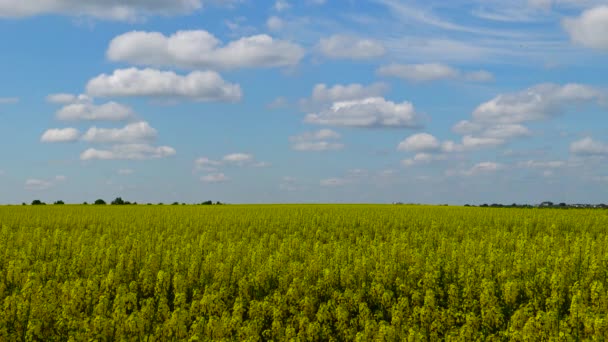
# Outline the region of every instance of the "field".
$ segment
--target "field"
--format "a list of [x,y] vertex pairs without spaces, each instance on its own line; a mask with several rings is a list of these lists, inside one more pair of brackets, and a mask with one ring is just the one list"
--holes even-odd
[[324,206],[287,205],[281,206],[0,206],[0,341],[179,341],[231,340],[359,341],[476,341],[547,341],[608,340],[608,210],[507,209],[416,206],[332,205]]

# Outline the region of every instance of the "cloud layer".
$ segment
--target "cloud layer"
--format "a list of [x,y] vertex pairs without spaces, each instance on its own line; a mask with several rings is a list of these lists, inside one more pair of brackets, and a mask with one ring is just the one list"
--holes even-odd
[[189,68],[231,69],[265,67],[281,67],[297,65],[304,55],[304,49],[298,45],[287,41],[274,39],[267,35],[257,35],[238,39],[222,46],[220,41],[209,32],[202,30],[194,31],[179,31],[170,36],[166,36],[158,32],[133,31],[116,37],[111,42],[107,52],[108,58],[113,61],[127,62],[138,65],[165,66]]
[[115,70],[112,75],[102,74],[90,80],[86,87],[88,94],[101,97],[152,97],[170,99],[184,99],[203,102],[215,101],[224,102],[235,102],[241,99],[242,93],[239,85],[226,82],[218,73],[210,71],[196,71],[183,76],[170,71],[162,71],[148,68],[144,69],[131,68]]

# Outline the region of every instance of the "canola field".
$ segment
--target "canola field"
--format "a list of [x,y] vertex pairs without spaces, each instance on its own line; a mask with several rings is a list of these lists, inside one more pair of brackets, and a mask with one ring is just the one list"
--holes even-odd
[[451,341],[608,341],[608,210],[505,209],[417,206],[363,205],[297,205],[231,206],[0,206],[0,341]]

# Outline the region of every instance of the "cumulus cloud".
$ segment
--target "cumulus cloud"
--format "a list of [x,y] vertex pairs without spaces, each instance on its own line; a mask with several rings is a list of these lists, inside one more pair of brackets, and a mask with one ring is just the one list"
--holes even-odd
[[467,176],[473,176],[483,174],[494,173],[500,170],[504,169],[504,165],[498,163],[492,162],[482,162],[475,165],[469,169],[461,172],[462,175]]
[[39,191],[46,190],[53,187],[59,183],[66,181],[67,179],[65,176],[59,175],[51,179],[37,179],[33,178],[31,179],[27,179],[25,183],[25,189],[32,191]]
[[270,165],[269,163],[261,161],[257,161],[253,154],[243,153],[234,153],[223,156],[220,160],[215,160],[205,157],[201,157],[195,160],[195,170],[197,171],[216,172],[219,168],[228,166],[249,167],[266,167]]
[[530,131],[523,123],[546,120],[559,115],[574,105],[594,104],[605,105],[606,101],[606,91],[586,85],[572,83],[563,85],[546,83],[539,84],[519,92],[500,94],[489,101],[482,103],[473,111],[471,120],[462,120],[453,126],[452,131],[463,136],[461,144],[450,141],[445,142],[443,150],[449,152],[488,147],[494,147],[507,143],[509,140],[532,135]]
[[291,4],[288,1],[284,0],[277,0],[276,2],[275,0],[274,9],[277,11],[284,11],[290,8],[291,8]]
[[317,48],[321,54],[328,58],[335,59],[349,59],[358,60],[371,59],[383,56],[386,52],[384,45],[379,41],[347,35],[341,35],[337,34],[326,38],[321,38],[318,44]]
[[175,155],[176,151],[172,147],[164,146],[157,147],[146,144],[122,144],[113,146],[109,149],[100,149],[90,148],[81,153],[80,158],[82,160],[137,160],[156,159],[169,157]]
[[253,162],[255,158],[252,154],[240,153],[232,153],[234,154],[229,154],[223,157],[222,161],[226,163],[231,163],[240,165]]
[[517,166],[522,168],[537,169],[555,169],[564,167],[568,164],[564,161],[546,161],[526,160],[528,161],[523,161],[518,163]]
[[465,173],[468,175],[475,175],[481,173],[488,173],[495,172],[503,168],[503,165],[493,162],[482,162],[475,165],[469,170]]
[[131,108],[127,106],[114,102],[109,102],[101,105],[97,105],[90,103],[74,103],[66,105],[56,112],[56,119],[64,121],[125,121],[133,118],[135,114]]
[[332,86],[322,83],[316,84],[313,88],[311,98],[301,99],[299,103],[301,111],[315,111],[323,108],[335,102],[339,102],[355,100],[360,100],[372,97],[379,97],[389,89],[389,86],[384,83],[379,82],[368,85],[365,85],[357,83],[347,84],[336,84]]
[[599,6],[586,10],[578,18],[567,18],[562,21],[562,25],[574,43],[590,48],[602,50],[608,50],[608,6]]
[[568,84],[561,86],[556,84],[547,83],[537,85],[520,92],[499,95],[493,99],[478,106],[474,111],[472,115],[474,121],[481,123],[504,124],[514,124],[532,121],[542,120],[557,115],[563,111],[568,105],[580,103],[599,103],[603,100],[605,96],[604,92],[590,86],[579,84]]
[[[166,36],[158,32],[133,31],[118,36],[111,41],[107,53],[108,58],[113,61],[127,62],[138,65],[167,66],[189,68],[231,69],[263,67],[280,67],[297,65],[304,55],[304,49],[298,45],[287,41],[274,39],[264,34],[244,37],[224,45],[212,34],[203,30],[195,30],[193,31],[179,31],[170,36]],[[269,23],[276,26],[278,22],[275,20]]]
[[86,103],[91,103],[93,99],[88,96],[89,95],[83,94],[78,95],[67,93],[54,93],[56,94],[51,94],[46,97],[46,100],[51,103],[57,104],[61,104]]
[[267,28],[272,31],[278,31],[282,29],[284,27],[285,23],[281,18],[274,16],[272,16],[267,19],[266,24]]
[[419,133],[411,136],[402,141],[398,146],[398,150],[405,151],[422,152],[427,151],[435,151],[439,150],[441,146],[440,142],[437,138],[430,134],[426,133]]
[[17,18],[49,14],[60,14],[74,16],[87,16],[106,20],[125,21],[138,21],[149,16],[158,15],[162,16],[188,14],[202,8],[203,4],[210,4],[222,6],[233,6],[242,0],[213,0],[209,1],[197,0],[131,0],[127,1],[115,0],[100,1],[96,0],[47,0],[43,1],[33,0],[2,0],[0,4],[0,17]]
[[371,97],[363,99],[348,101],[334,102],[330,108],[306,115],[304,122],[322,125],[358,127],[401,127],[412,128],[418,126],[418,115],[412,103],[406,101],[401,103],[396,103],[385,99],[381,97]]
[[339,150],[345,146],[338,142],[334,142],[330,141],[340,139],[340,135],[335,131],[328,129],[323,129],[313,132],[305,132],[299,135],[290,137],[289,139],[292,144],[292,149],[299,151],[320,151]]
[[278,97],[276,98],[266,106],[269,109],[279,109],[287,107],[289,105],[289,101],[284,97]]
[[220,183],[229,181],[229,179],[225,174],[221,173],[213,173],[215,174],[210,174],[203,176],[200,178],[202,182],[209,183]]
[[210,172],[216,171],[218,167],[219,167],[223,164],[219,161],[212,160],[206,157],[202,157],[195,160],[195,168],[196,170],[200,170]]
[[329,103],[333,102],[354,100],[364,98],[379,96],[386,92],[388,86],[383,83],[374,83],[368,86],[356,83],[345,85],[337,84],[329,88],[326,84],[319,84],[315,85],[312,92],[311,101],[314,103]]
[[19,98],[15,97],[0,97],[0,104],[14,104],[19,102],[20,100]]
[[571,143],[570,148],[571,153],[580,155],[585,156],[604,156],[608,155],[608,144],[598,141],[597,141],[590,137],[586,137],[582,139]]
[[129,124],[122,128],[115,129],[111,129],[92,127],[82,136],[82,140],[92,143],[133,143],[151,141],[157,138],[157,131],[144,121],[138,122]]
[[408,167],[409,167],[422,164],[428,164],[435,161],[440,160],[445,160],[445,155],[439,154],[441,155],[437,155],[428,153],[418,153],[412,158],[406,159],[401,162],[403,166]]
[[492,81],[494,78],[492,74],[486,71],[463,72],[448,65],[437,63],[426,63],[422,64],[392,64],[380,67],[377,71],[377,75],[388,77],[395,77],[411,81],[421,82],[448,79],[455,79],[459,78],[464,80],[476,82],[485,82]]
[[172,99],[186,99],[203,102],[214,101],[232,102],[239,101],[242,95],[240,85],[226,82],[218,73],[210,71],[196,71],[183,76],[170,71],[162,71],[148,68],[144,69],[130,68],[115,70],[112,75],[102,74],[90,80],[87,85],[87,93],[94,96],[107,97],[156,97]]
[[80,137],[80,133],[77,129],[73,128],[65,128],[61,129],[49,129],[44,132],[40,139],[41,142],[48,143],[71,142],[77,141]]

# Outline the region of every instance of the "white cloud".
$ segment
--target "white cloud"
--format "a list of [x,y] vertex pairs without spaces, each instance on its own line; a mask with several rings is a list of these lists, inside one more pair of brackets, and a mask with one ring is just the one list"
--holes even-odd
[[210,1],[196,0],[131,0],[127,1],[117,0],[100,1],[96,0],[47,0],[43,1],[33,0],[2,0],[0,4],[0,17],[17,18],[49,14],[61,14],[79,17],[86,16],[108,20],[123,21],[139,21],[149,16],[158,15],[166,16],[171,15],[189,14],[202,8],[203,4],[210,4],[222,6],[233,6],[242,1],[238,0],[214,0]]
[[330,178],[328,179],[324,179],[320,181],[320,185],[324,187],[340,187],[346,185],[351,182],[347,179],[341,178]]
[[66,93],[58,93],[54,94],[51,94],[46,97],[46,100],[51,103],[57,104],[61,104],[86,103],[92,103],[92,99],[88,95],[84,94],[77,95]]
[[454,152],[487,147],[493,147],[505,144],[511,139],[530,136],[530,130],[521,124],[528,122],[546,120],[561,114],[572,105],[593,104],[604,105],[606,100],[606,92],[597,88],[580,84],[571,84],[561,85],[546,83],[536,85],[525,90],[513,93],[501,94],[491,100],[481,104],[473,111],[471,120],[463,120],[454,125],[452,129],[455,133],[463,135],[462,143],[458,144],[451,141],[444,142],[443,150],[447,152]]
[[157,147],[145,144],[122,144],[120,145],[114,145],[110,150],[102,150],[91,148],[84,151],[79,158],[82,160],[137,160],[156,159],[169,157],[175,155],[176,151],[172,147],[164,146]]
[[589,48],[604,50],[608,50],[608,6],[599,6],[583,12],[580,17],[574,18],[567,18],[562,21],[562,25],[569,35],[573,42]]
[[427,151],[435,151],[439,150],[441,146],[440,142],[437,138],[430,134],[426,133],[419,133],[411,136],[402,141],[398,146],[398,150],[405,151],[422,152]]
[[462,152],[480,149],[484,148],[495,147],[505,144],[507,142],[503,139],[494,138],[488,137],[477,137],[469,135],[464,135],[461,140],[461,143],[457,143],[449,140],[442,143],[441,148],[442,151],[447,153]]
[[244,37],[221,46],[221,41],[207,31],[201,30],[194,31],[179,31],[168,37],[158,32],[133,31],[116,37],[111,42],[107,52],[108,58],[113,61],[127,62],[138,65],[167,66],[189,68],[231,69],[265,67],[280,67],[297,65],[304,55],[304,49],[298,45],[285,40],[276,40],[266,34]]
[[482,162],[475,165],[470,169],[462,172],[463,175],[468,176],[473,176],[481,174],[492,173],[503,169],[504,167],[503,165],[498,163],[492,162]]
[[[56,112],[56,119],[64,121],[77,121],[81,120],[86,121],[123,121],[131,119],[136,115],[130,107],[114,102],[109,102],[101,105],[97,105],[90,103],[74,103],[68,104]],[[62,99],[56,97],[52,99],[56,102]],[[62,100],[68,100],[66,98]]]
[[66,128],[62,129],[50,129],[44,132],[40,139],[41,142],[48,143],[69,142],[73,142],[79,140],[80,133],[77,129],[73,128]]
[[200,177],[201,181],[208,183],[220,183],[229,181],[229,179],[225,174],[221,173],[213,173],[215,174],[211,174]]
[[201,157],[195,160],[195,170],[199,171],[214,172],[220,168],[226,166],[251,167],[266,167],[270,165],[269,163],[261,161],[257,161],[253,154],[243,153],[233,153],[224,156],[219,160],[213,160],[206,157]]
[[567,84],[562,86],[554,84],[547,83],[537,85],[520,92],[499,95],[493,99],[478,106],[472,114],[473,120],[480,123],[509,124],[521,123],[531,121],[542,120],[559,114],[567,105],[579,103],[597,103],[601,102],[605,95],[599,90],[593,87],[579,84]]
[[418,153],[412,158],[403,160],[402,165],[406,167],[409,167],[422,164],[428,164],[434,161],[440,160],[444,160],[446,156],[442,155],[435,155],[428,153]]
[[433,81],[447,79],[455,79],[460,78],[467,81],[478,82],[485,82],[492,81],[494,78],[492,74],[486,71],[463,72],[450,66],[439,63],[426,63],[422,64],[392,64],[380,67],[377,71],[377,74],[381,76],[391,77],[395,77],[407,80],[419,82]]
[[465,73],[464,75],[464,79],[468,81],[475,82],[490,82],[495,80],[495,78],[493,74],[487,71],[483,70],[478,70],[480,71],[476,71]]
[[235,153],[224,156],[221,160],[227,163],[242,164],[253,162],[255,158],[252,154],[240,153]]
[[518,163],[517,166],[522,168],[537,169],[555,169],[564,167],[568,164],[564,161],[543,161],[529,160],[527,161],[523,161]]
[[411,65],[393,64],[381,67],[378,69],[377,73],[382,76],[390,76],[416,81],[431,81],[435,80],[456,78],[459,74],[457,70],[444,64],[431,63],[427,64],[415,64]]
[[462,146],[466,149],[475,149],[487,147],[493,147],[501,145],[505,143],[505,141],[501,139],[494,138],[480,137],[476,137],[467,135],[462,138]]
[[284,11],[290,8],[292,6],[285,0],[277,0],[274,5],[274,9],[279,12]]
[[387,52],[384,46],[380,41],[362,38],[346,35],[333,35],[326,38],[321,38],[318,44],[317,48],[323,56],[333,59],[348,59],[359,60],[376,58],[382,56]]
[[570,148],[570,152],[574,154],[590,156],[604,156],[608,155],[608,144],[601,142],[595,140],[590,137],[586,137],[578,141],[571,143]]
[[289,102],[286,97],[278,97],[276,98],[266,106],[269,109],[279,109],[284,108],[288,106]]
[[272,16],[267,19],[266,24],[267,28],[272,31],[278,31],[282,29],[284,27],[285,23],[281,18],[274,16]]
[[242,96],[240,85],[226,82],[219,74],[211,71],[196,71],[183,76],[170,71],[161,71],[149,68],[145,69],[130,68],[115,70],[112,75],[102,74],[90,80],[87,85],[87,92],[93,96],[108,97],[155,97],[173,99],[188,99],[201,102],[214,101],[236,102],[240,100]]
[[221,166],[223,164],[219,161],[211,160],[210,159],[205,157],[202,157],[195,160],[195,169],[209,172],[213,172],[217,170],[217,168]]
[[372,97],[363,99],[348,101],[336,102],[328,109],[323,110],[317,113],[308,114],[305,118],[305,122],[322,125],[360,127],[405,127],[412,128],[418,126],[418,116],[413,105],[409,102],[396,103],[385,99],[381,97]]
[[157,138],[157,131],[144,121],[138,122],[129,124],[122,128],[116,129],[109,129],[92,127],[82,136],[82,140],[92,143],[128,143],[126,144],[151,141]]
[[44,179],[27,179],[25,183],[25,189],[32,191],[39,191],[46,190],[53,187],[59,183],[67,180],[66,176],[59,175],[50,180]]
[[386,92],[388,86],[383,83],[374,83],[368,86],[356,83],[345,85],[337,84],[329,88],[326,84],[318,84],[314,86],[312,93],[311,101],[314,103],[330,103],[334,102],[354,100],[371,97],[379,96]]
[[341,143],[328,141],[329,140],[335,140],[340,138],[340,135],[335,131],[328,129],[322,129],[315,132],[305,132],[299,135],[290,137],[289,139],[292,144],[292,149],[299,151],[320,151],[339,150],[345,146]]
[[14,104],[19,102],[20,100],[19,98],[15,97],[0,97],[0,104]]
[[130,175],[134,174],[135,171],[131,169],[120,169],[116,172],[120,175]]

